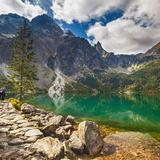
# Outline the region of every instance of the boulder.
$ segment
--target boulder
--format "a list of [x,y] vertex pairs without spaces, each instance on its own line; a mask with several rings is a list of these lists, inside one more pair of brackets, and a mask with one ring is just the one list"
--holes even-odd
[[55,116],[49,119],[49,123],[53,124],[57,126],[60,126],[64,120],[64,117],[60,115],[56,116]]
[[71,134],[69,141],[68,139],[69,143],[69,149],[70,147],[72,151],[77,154],[82,154],[84,151],[84,146],[80,139],[79,139],[77,131],[76,131],[72,133],[72,136]]
[[36,110],[34,106],[26,103],[25,103],[21,106],[21,110],[23,114],[27,114],[34,113]]
[[81,141],[85,146],[89,155],[94,156],[98,154],[99,152],[100,154],[100,152],[103,147],[104,143],[102,137],[101,137],[99,129],[97,124],[93,122],[89,122],[85,121],[81,123],[80,123],[78,127],[78,134]]
[[32,129],[28,131],[25,133],[26,138],[27,137],[31,137],[38,136],[43,136],[43,133],[38,129]]
[[59,159],[63,158],[64,154],[64,148],[62,143],[57,139],[55,139],[51,137],[47,137],[40,139],[35,142],[32,146],[32,148],[36,149],[36,152],[39,152],[44,154],[48,156],[49,159],[59,160]]

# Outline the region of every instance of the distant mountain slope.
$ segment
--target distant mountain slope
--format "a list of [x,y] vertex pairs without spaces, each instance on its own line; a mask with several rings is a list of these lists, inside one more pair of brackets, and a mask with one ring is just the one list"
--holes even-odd
[[[85,39],[77,37],[70,31],[64,32],[51,17],[49,17],[46,15],[36,16],[32,21],[27,20],[33,32],[34,45],[34,49],[36,54],[37,59],[38,73],[39,80],[37,86],[40,88],[46,88],[50,86],[55,76],[54,71],[57,66],[63,74],[72,78],[80,83],[84,83],[86,86],[84,79],[90,75],[94,75],[94,83],[91,83],[93,87],[96,83],[96,86],[103,86],[106,82],[112,83],[112,77],[109,81],[110,74],[113,70],[114,74],[113,76],[117,79],[116,75],[123,71],[124,74],[128,69],[129,67],[145,63],[155,59],[160,59],[160,45],[158,44],[151,49],[147,52],[143,54],[131,55],[116,55],[113,53],[109,53],[103,49],[100,43],[97,43],[94,47]],[[0,15],[0,64],[4,63],[8,64],[11,57],[11,48],[13,41],[14,36],[17,30],[22,24],[25,18],[14,14],[9,14],[7,15]],[[107,75],[108,80],[104,79]],[[121,79],[122,76],[117,76]],[[97,79],[100,79],[97,83]],[[103,77],[98,77],[101,75]]]

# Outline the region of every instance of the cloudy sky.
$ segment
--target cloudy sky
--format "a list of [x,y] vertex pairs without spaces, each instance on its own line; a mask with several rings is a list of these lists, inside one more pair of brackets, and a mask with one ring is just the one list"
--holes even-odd
[[133,54],[141,52],[144,52],[155,44],[160,42],[160,0],[0,0],[0,14],[15,13],[22,15],[30,19],[36,16],[44,13],[56,19],[57,22],[65,29],[70,29],[75,35],[89,39],[93,43],[100,41],[102,45],[106,50],[110,52],[114,52],[117,54]]

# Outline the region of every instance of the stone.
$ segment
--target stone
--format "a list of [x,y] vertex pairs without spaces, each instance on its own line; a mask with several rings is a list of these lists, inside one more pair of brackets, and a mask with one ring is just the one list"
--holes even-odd
[[48,136],[52,134],[56,131],[57,127],[54,123],[49,123],[44,127],[43,127],[42,131],[45,136]]
[[23,119],[24,120],[20,120],[16,121],[17,124],[21,124],[29,122],[27,120]]
[[75,119],[76,118],[70,115],[69,115],[67,116],[65,121],[67,122],[71,122],[69,123],[74,124]]
[[69,135],[66,131],[66,129],[65,131],[63,127],[58,127],[60,128],[57,128],[55,132],[58,137],[61,138],[68,139],[69,137]]
[[10,128],[0,128],[0,133],[7,133],[8,132]]
[[75,160],[77,159],[75,153],[71,150],[69,146],[69,142],[68,141],[64,141],[63,143],[65,155],[70,159]]
[[43,133],[38,129],[32,129],[30,130],[25,133],[26,138],[27,137],[39,136],[43,136]]
[[35,142],[32,146],[33,149],[36,149],[36,152],[42,153],[48,156],[49,159],[59,160],[59,159],[63,158],[64,154],[64,149],[63,145],[59,140],[55,138],[55,139],[51,137],[47,137],[40,139]]
[[67,125],[63,126],[64,130],[68,131],[69,130],[73,130],[73,126],[69,124],[70,125]]
[[102,137],[101,137],[99,129],[97,124],[93,122],[91,122],[83,121],[85,122],[81,122],[78,127],[78,134],[81,141],[85,146],[89,155],[94,156],[98,154],[99,154],[103,147],[104,143]]
[[34,137],[30,137],[24,141],[27,143],[32,143],[36,141],[39,137],[40,136],[32,136]]
[[73,134],[71,135],[69,141],[68,139],[69,143],[69,148],[71,148],[74,153],[78,154],[82,154],[84,151],[84,146],[79,137],[78,138],[78,134],[76,130],[75,132],[71,133]]
[[19,124],[19,127],[28,127],[35,126],[33,127],[37,126],[37,123],[35,122],[27,122],[25,123]]
[[19,115],[18,115],[12,120],[10,121],[12,122],[16,122],[20,120],[23,120],[25,118],[23,116]]
[[21,110],[23,114],[28,114],[32,113],[36,111],[35,107],[29,104],[25,103],[21,106]]
[[57,126],[60,126],[64,120],[64,117],[60,115],[59,116],[55,116],[49,119],[49,123],[53,124]]
[[24,141],[23,140],[19,138],[16,138],[14,139],[10,141],[9,140],[9,145],[19,145],[24,143]]
[[16,137],[19,136],[17,137],[22,136],[26,133],[23,131],[21,131],[15,134]]

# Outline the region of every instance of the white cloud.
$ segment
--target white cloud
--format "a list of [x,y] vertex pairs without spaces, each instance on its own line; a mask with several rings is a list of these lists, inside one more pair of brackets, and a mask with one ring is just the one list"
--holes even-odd
[[127,1],[132,1],[130,0],[53,0],[53,4],[52,9],[54,13],[54,17],[58,19],[63,20],[69,23],[72,23],[73,20],[78,20],[79,22],[83,22],[91,19],[92,18],[98,17],[103,15],[106,12],[111,9],[119,7],[123,8],[127,5],[128,5]]
[[66,21],[68,23],[72,23],[74,19],[80,22],[85,22],[91,20],[89,19],[100,17],[104,15],[105,13],[114,9],[122,9],[124,12],[124,16],[103,26],[100,22],[96,23],[95,25],[91,26],[87,32],[87,36],[91,36],[94,38],[93,42],[101,41],[102,45],[107,51],[114,52],[118,54],[122,53],[125,54],[129,54],[141,52],[144,52],[160,40],[160,30],[159,32],[160,24],[160,4],[159,0],[101,0],[53,0],[53,4],[52,9],[54,13],[55,18]]
[[31,5],[30,3],[24,3],[20,0],[0,0],[0,14],[16,13],[17,14],[25,17],[29,19],[31,19],[36,16],[41,14],[46,13],[43,9],[38,6]]
[[118,54],[131,54],[143,52],[145,51],[156,43],[160,40],[160,35],[159,28],[157,27],[152,28],[154,27],[143,28],[138,25],[134,25],[136,24],[131,20],[123,19],[119,19],[110,23],[105,26],[103,26],[99,23],[97,23],[88,30],[87,33],[88,36],[93,36],[94,38],[94,42],[100,41],[105,49],[110,52],[114,52]]
[[93,36],[94,38],[94,42],[100,41],[101,42],[103,47],[108,51],[117,53],[130,54],[135,53],[144,52],[156,43],[160,41],[160,29],[159,31],[160,25],[160,5],[159,0],[152,0],[152,2],[149,0],[134,0],[126,9],[124,15],[122,18],[116,20],[109,23],[104,26],[100,23],[96,23],[95,25],[91,26],[87,32],[88,37],[89,36]]

